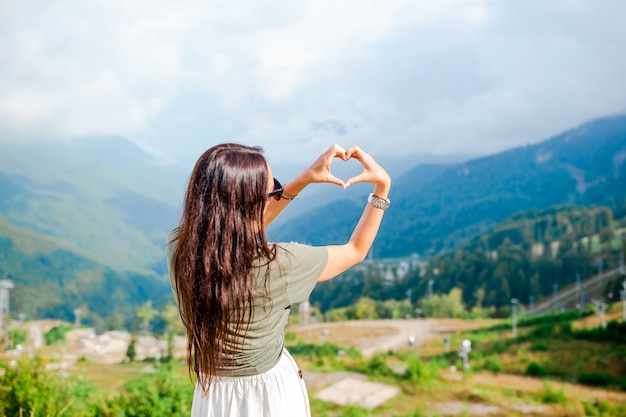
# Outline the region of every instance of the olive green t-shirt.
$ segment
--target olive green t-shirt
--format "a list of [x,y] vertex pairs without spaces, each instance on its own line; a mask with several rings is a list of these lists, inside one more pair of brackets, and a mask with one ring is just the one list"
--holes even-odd
[[[245,340],[238,355],[234,359],[235,366],[231,369],[225,369],[225,376],[244,376],[260,374],[271,369],[279,361],[284,345],[283,331],[287,324],[291,306],[307,300],[325,267],[328,260],[328,253],[326,247],[317,247],[292,242],[277,244],[277,258],[267,266],[256,268],[256,284],[263,294],[265,274],[269,267],[268,285],[267,285],[269,297],[259,297],[254,299],[254,315]],[[175,228],[168,237],[167,252],[167,260],[174,297],[177,303],[175,279],[171,266],[172,257],[175,249],[177,231]]]

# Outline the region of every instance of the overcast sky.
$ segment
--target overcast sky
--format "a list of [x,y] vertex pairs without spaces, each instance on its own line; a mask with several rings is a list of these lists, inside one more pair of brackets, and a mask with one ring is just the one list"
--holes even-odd
[[273,0],[221,1],[41,0],[0,0],[0,141],[78,138],[95,134],[120,134],[162,158],[175,162],[195,160],[204,149],[217,142],[232,141],[263,146],[274,163],[308,161],[331,144],[358,145],[376,156],[439,155],[482,155],[537,142],[596,117],[626,112],[626,0],[483,1],[479,0]]

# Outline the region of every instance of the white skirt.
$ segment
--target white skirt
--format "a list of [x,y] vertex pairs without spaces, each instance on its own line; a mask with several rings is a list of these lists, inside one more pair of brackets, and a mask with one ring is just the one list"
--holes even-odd
[[283,417],[310,417],[310,408],[307,390],[300,370],[291,355],[284,348],[280,360],[273,368],[266,372],[258,375],[239,377],[225,377],[217,378],[212,382],[208,394],[204,394],[201,387],[196,384],[192,406],[191,417],[258,417],[262,416]]

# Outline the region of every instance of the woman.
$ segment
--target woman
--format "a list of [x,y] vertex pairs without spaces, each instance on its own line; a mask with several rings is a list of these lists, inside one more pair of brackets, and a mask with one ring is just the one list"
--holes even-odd
[[[190,369],[197,377],[191,416],[310,416],[307,392],[301,373],[284,346],[283,329],[287,324],[290,307],[307,299],[317,282],[331,279],[364,259],[376,236],[384,211],[389,205],[390,177],[371,156],[356,146],[346,150],[334,144],[308,168],[283,187],[273,176],[271,168],[260,149],[234,144],[221,144],[208,149],[197,161],[190,178],[180,225],[169,234],[167,250],[171,284],[187,333],[187,353]],[[358,182],[371,183],[375,186],[361,217],[348,242],[342,245],[315,247],[294,243],[268,243],[265,229],[308,184],[325,182],[345,187]],[[344,182],[331,174],[330,166],[335,157],[341,160],[356,159],[363,165],[362,173]]]

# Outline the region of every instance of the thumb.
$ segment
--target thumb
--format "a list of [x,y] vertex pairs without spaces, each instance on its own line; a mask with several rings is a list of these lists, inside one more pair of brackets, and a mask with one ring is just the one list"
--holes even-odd
[[327,181],[327,182],[338,185],[344,189],[347,187],[347,184],[342,180],[338,178],[331,174],[331,175],[328,176]]
[[362,171],[362,173],[347,180],[345,184],[346,187],[357,183],[364,182],[366,179],[365,175]]

